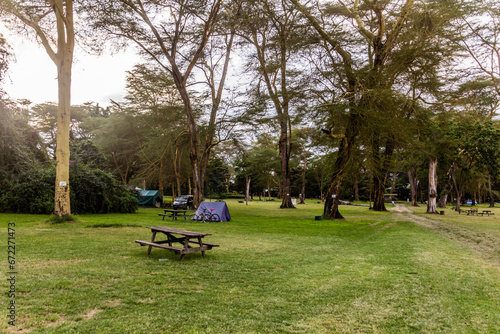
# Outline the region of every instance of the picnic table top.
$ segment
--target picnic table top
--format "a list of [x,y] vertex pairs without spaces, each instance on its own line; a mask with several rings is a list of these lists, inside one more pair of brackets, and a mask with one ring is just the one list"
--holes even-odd
[[183,213],[187,212],[187,210],[183,210],[171,209],[164,209],[165,214],[166,212],[179,213]]
[[190,237],[201,237],[206,236],[212,234],[206,233],[196,232],[183,230],[164,226],[154,226],[152,227],[146,227],[154,231],[158,231],[166,233],[173,233],[182,235]]

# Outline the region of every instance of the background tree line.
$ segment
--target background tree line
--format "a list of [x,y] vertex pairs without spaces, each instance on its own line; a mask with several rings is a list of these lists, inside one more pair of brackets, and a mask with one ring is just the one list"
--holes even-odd
[[[342,218],[339,209],[340,200],[368,199],[374,210],[382,211],[389,196],[411,200],[413,205],[426,201],[430,212],[437,212],[437,206],[456,199],[457,209],[466,197],[493,203],[498,181],[499,135],[496,117],[500,99],[499,5],[493,1],[428,0],[424,1],[276,1],[271,0],[133,1],[8,1],[0,5],[3,17],[10,18],[13,29],[28,21],[38,37],[53,33],[64,46],[75,32],[97,51],[105,46],[105,40],[117,48],[123,45],[135,45],[145,61],[127,74],[127,99],[104,109],[94,104],[72,107],[70,121],[61,124],[61,102],[33,106],[27,101],[10,101],[3,95],[6,114],[15,115],[24,112],[24,124],[39,134],[38,152],[50,161],[62,145],[57,143],[60,127],[67,127],[71,158],[56,157],[58,167],[76,159],[92,160],[96,167],[113,173],[122,184],[143,184],[173,196],[192,192],[196,205],[209,193],[245,192],[281,199],[281,208],[293,208],[291,197],[298,197],[303,204],[307,196],[325,200],[324,215],[329,218]],[[64,30],[70,23],[69,14],[78,16],[86,25]],[[17,174],[24,164],[16,162],[5,174],[7,179]],[[60,187],[56,178],[55,203],[59,203],[57,192]],[[41,21],[48,31],[41,36]]]

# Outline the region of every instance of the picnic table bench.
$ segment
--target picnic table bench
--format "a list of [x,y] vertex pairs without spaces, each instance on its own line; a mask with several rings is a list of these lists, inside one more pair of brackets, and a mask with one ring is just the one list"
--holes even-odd
[[188,215],[186,214],[187,212],[187,210],[180,210],[168,209],[164,209],[164,213],[158,213],[158,215],[163,217],[162,220],[164,220],[166,216],[172,218],[172,220],[177,220],[178,217],[184,217],[185,221],[187,219]]
[[[204,237],[211,234],[183,230],[162,226],[155,226],[153,227],[148,227],[152,232],[151,241],[136,240],[135,242],[143,246],[148,246],[147,254],[149,255],[153,247],[170,250],[177,254],[181,255],[180,259],[182,262],[186,254],[197,252],[201,252],[203,257],[205,257],[205,251],[210,250],[214,247],[219,247],[219,245],[203,242]],[[167,236],[167,240],[155,240],[158,232],[165,234]],[[178,247],[171,245],[174,243],[179,243],[184,247]],[[179,235],[181,236],[174,236]]]

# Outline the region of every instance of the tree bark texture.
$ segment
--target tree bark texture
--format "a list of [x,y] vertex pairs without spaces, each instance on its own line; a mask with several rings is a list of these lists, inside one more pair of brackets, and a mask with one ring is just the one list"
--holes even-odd
[[438,177],[437,176],[437,158],[431,158],[429,161],[429,175],[428,192],[427,213],[432,213],[437,214],[437,209],[436,205],[438,193],[437,190]]
[[338,154],[334,166],[332,174],[330,186],[326,195],[324,210],[324,216],[328,219],[341,219],[345,218],[339,213],[339,197],[345,169],[351,157],[356,140],[360,130],[360,116],[358,113],[352,112],[349,117],[348,124],[345,131],[345,138],[340,140]]
[[46,50],[56,65],[58,73],[58,101],[56,159],[56,172],[54,206],[54,214],[59,217],[62,217],[71,215],[70,199],[69,164],[70,154],[69,145],[71,114],[71,85],[74,43],[73,8],[73,1],[56,0],[53,9],[56,17],[57,31],[57,51],[55,54],[48,44],[44,44]]
[[449,183],[445,185],[442,190],[438,201],[438,205],[436,205],[440,208],[446,208],[447,203],[450,191],[451,191],[451,186]]
[[246,195],[245,197],[246,205],[248,205],[248,203],[250,195],[250,189],[251,177],[247,177],[246,180]]
[[301,178],[301,189],[300,204],[305,204],[305,197],[306,181],[307,161],[307,157],[306,153],[307,153],[304,149],[303,153],[304,157],[304,163]]
[[384,153],[379,152],[379,148],[378,139],[373,140],[373,153],[372,151],[373,159],[373,192],[374,196],[372,209],[375,211],[386,211],[384,195],[385,195],[385,186],[388,172],[394,149],[394,144],[392,138],[387,140]]
[[56,175],[55,186],[54,209],[54,214],[59,217],[62,217],[71,215],[70,198],[69,171],[69,162],[70,158],[69,143],[69,138],[71,115],[71,80],[72,58],[72,51],[68,50],[66,55],[62,56],[61,62],[57,64],[58,70],[58,104],[57,127],[57,132],[56,136],[57,140],[56,151]]

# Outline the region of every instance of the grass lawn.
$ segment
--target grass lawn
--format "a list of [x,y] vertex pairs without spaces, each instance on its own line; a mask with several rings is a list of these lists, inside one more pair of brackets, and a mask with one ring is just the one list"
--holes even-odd
[[[10,300],[5,292],[1,294],[0,303],[3,313],[0,331],[31,333],[500,333],[500,256],[498,252],[485,256],[479,251],[433,230],[422,227],[399,214],[370,212],[366,207],[343,206],[344,221],[316,221],[313,216],[322,214],[322,204],[311,200],[294,210],[279,210],[279,202],[252,202],[248,205],[227,201],[233,221],[207,224],[197,222],[163,221],[157,215],[162,209],[140,209],[136,214],[81,215],[76,222],[54,224],[47,222],[47,216],[0,214],[4,234],[9,222],[15,222],[16,262],[16,327],[8,326],[7,310]],[[144,227],[162,225],[189,230],[212,233],[204,240],[221,245],[208,252],[205,259],[200,253],[188,254],[182,263],[174,253],[156,248],[147,257],[145,248],[135,243],[135,239],[150,240],[151,231]],[[431,216],[449,226],[455,226],[492,240],[500,241],[500,208],[490,217],[471,217],[457,214],[447,209],[445,216]],[[7,247],[3,247],[5,254],[1,272],[2,290],[8,292]],[[424,208],[418,208],[416,217],[424,216]],[[7,245],[7,234],[2,241]]]

